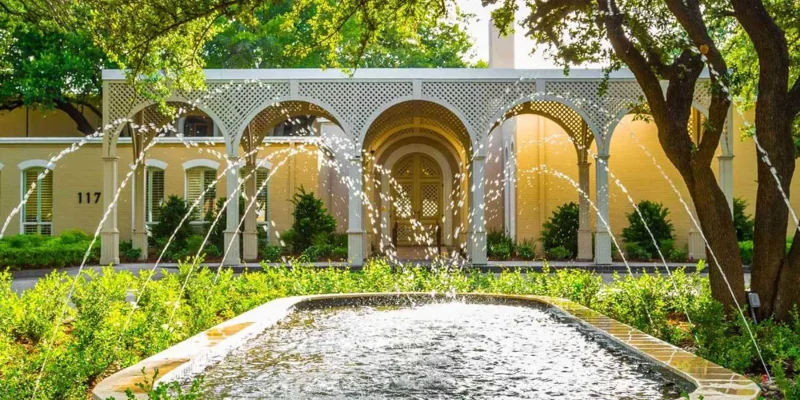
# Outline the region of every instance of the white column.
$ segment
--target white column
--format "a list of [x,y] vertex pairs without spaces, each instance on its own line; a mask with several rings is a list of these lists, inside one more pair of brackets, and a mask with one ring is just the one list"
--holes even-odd
[[364,255],[364,234],[362,216],[363,212],[362,197],[363,188],[362,165],[362,161],[361,157],[355,157],[350,160],[348,185],[349,193],[349,200],[348,205],[349,209],[348,222],[348,262],[353,266],[359,266],[363,265]]
[[119,158],[115,156],[103,157],[103,172],[104,176],[103,193],[103,213],[105,214],[107,210],[111,209],[101,229],[101,247],[100,262],[102,265],[115,264],[119,264],[119,233],[117,219],[117,208],[116,204],[112,204],[117,188],[117,166]]
[[469,242],[470,255],[471,261],[473,266],[486,265],[487,261],[487,253],[486,236],[484,178],[485,170],[485,156],[475,156],[472,163],[472,183],[470,188],[471,192],[471,225]]
[[611,239],[610,232],[608,228],[609,218],[609,205],[608,166],[609,155],[598,155],[596,165],[596,205],[598,209],[598,217],[596,222],[595,237],[595,263],[601,265],[607,265],[612,263],[611,250]]
[[243,260],[250,261],[257,260],[258,256],[257,223],[256,206],[254,203],[248,210],[248,206],[256,199],[257,190],[256,169],[250,165],[242,167],[241,172],[244,177],[249,176],[244,183],[245,187],[244,191],[245,195],[245,207],[246,213],[244,217],[244,227],[242,235],[243,245],[243,252],[242,256]]
[[589,196],[590,184],[590,165],[592,164],[587,161],[582,161],[578,163],[579,177],[579,186],[583,194],[579,195],[579,219],[578,242],[578,251],[577,258],[580,260],[593,260],[592,247],[592,236],[590,216],[590,206],[589,199],[585,196]]
[[239,218],[239,203],[238,199],[239,195],[239,161],[238,157],[228,157],[229,167],[226,171],[226,194],[229,201],[226,210],[227,224],[224,233],[224,247],[223,251],[228,251],[222,263],[225,265],[240,265],[240,250],[238,230]]
[[142,159],[141,163],[137,166],[134,175],[132,188],[133,194],[132,208],[133,220],[131,237],[132,239],[132,247],[141,250],[139,261],[147,260],[148,244],[146,226],[146,204],[147,198],[146,193],[146,186],[147,186],[145,161]]
[[734,198],[733,193],[733,155],[720,155],[718,158],[719,171],[718,178],[719,184],[725,196],[732,213],[733,213],[733,202]]

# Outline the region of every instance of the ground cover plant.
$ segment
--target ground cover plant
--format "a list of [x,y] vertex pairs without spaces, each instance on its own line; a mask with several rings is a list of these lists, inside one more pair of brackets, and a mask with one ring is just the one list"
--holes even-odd
[[[192,269],[190,265],[182,265],[177,272],[165,272],[163,279],[148,282],[148,273],[116,272],[109,267],[101,274],[89,271],[78,277],[72,299],[73,307],[67,309],[63,323],[55,330],[55,323],[63,308],[63,302],[73,281],[61,272],[54,272],[20,295],[12,291],[10,273],[0,273],[0,382],[0,399],[31,398],[39,371],[43,371],[37,398],[84,399],[95,384],[112,373],[223,321],[275,298],[306,294],[393,291],[478,292],[543,295],[568,298],[698,354],[722,365],[760,379],[762,372],[755,350],[739,319],[726,319],[721,304],[712,299],[707,278],[696,272],[673,271],[673,279],[660,275],[644,275],[638,278],[616,276],[611,284],[603,284],[600,276],[588,271],[563,269],[532,273],[506,271],[496,274],[447,268],[395,267],[379,260],[369,262],[361,271],[333,268],[293,267],[266,267],[236,275],[230,270]],[[755,331],[763,352],[788,399],[797,397],[796,370],[800,356],[800,322],[796,313],[791,323],[761,322]],[[131,295],[142,297],[132,314]]]

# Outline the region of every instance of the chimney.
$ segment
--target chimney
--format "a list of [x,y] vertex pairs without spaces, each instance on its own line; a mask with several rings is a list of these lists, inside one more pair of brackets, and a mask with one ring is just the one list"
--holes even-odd
[[515,68],[514,62],[515,58],[514,47],[514,34],[512,33],[507,36],[503,37],[495,26],[493,20],[489,19],[489,68]]

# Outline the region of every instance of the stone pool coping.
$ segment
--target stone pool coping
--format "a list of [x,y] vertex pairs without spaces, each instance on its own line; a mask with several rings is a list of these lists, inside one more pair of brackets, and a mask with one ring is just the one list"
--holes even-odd
[[[129,388],[140,398],[146,398],[136,384],[144,381],[143,368],[148,377],[152,378],[155,369],[160,370],[156,384],[187,378],[201,372],[210,364],[219,360],[252,337],[263,332],[289,315],[297,306],[317,302],[398,297],[432,297],[432,293],[354,293],[350,294],[333,294],[289,297],[273,300],[209,329],[114,374],[100,382],[92,391],[93,399],[126,399],[125,390]],[[744,400],[757,399],[761,390],[754,382],[747,378],[581,305],[565,299],[539,296],[471,293],[457,295],[458,299],[466,298],[492,300],[511,300],[519,302],[533,302],[554,308],[579,324],[603,335],[618,345],[659,367],[686,380],[696,388],[690,395],[690,399],[721,400]],[[445,298],[441,294],[435,298]]]

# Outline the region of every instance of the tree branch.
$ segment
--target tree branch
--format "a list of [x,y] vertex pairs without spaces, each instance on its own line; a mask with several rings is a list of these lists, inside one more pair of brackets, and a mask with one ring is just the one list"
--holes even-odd
[[76,124],[76,129],[85,135],[90,135],[94,133],[94,128],[83,113],[80,112],[72,103],[68,102],[61,102],[56,104],[56,108],[66,113]]

